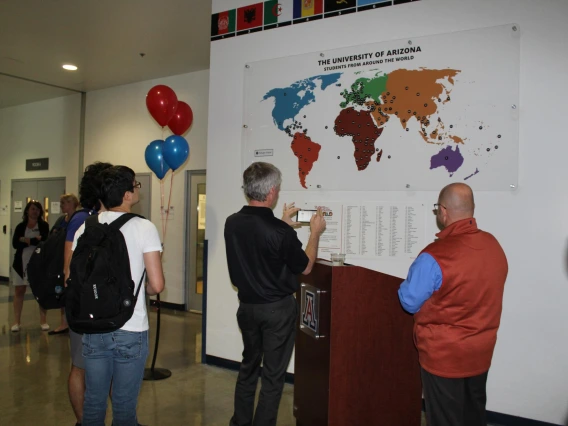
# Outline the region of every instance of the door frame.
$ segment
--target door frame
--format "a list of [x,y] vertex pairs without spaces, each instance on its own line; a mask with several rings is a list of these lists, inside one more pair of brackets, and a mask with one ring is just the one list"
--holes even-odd
[[184,257],[183,261],[184,269],[184,293],[185,311],[190,311],[190,292],[189,283],[190,279],[189,274],[189,264],[188,260],[190,255],[189,251],[190,245],[190,216],[191,194],[191,178],[194,176],[206,176],[206,169],[200,169],[198,170],[187,170],[185,174],[185,192],[184,209],[185,207],[184,233],[185,237],[184,242],[184,251],[183,249]]

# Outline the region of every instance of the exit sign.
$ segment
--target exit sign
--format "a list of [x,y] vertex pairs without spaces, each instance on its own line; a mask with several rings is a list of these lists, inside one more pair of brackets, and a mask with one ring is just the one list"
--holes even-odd
[[49,158],[39,158],[37,159],[27,159],[26,162],[26,171],[48,170],[49,168]]

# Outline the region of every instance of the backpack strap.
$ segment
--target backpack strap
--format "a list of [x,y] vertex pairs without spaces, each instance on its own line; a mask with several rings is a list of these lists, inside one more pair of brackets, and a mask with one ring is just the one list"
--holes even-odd
[[133,213],[125,213],[115,220],[108,225],[118,230],[119,229],[132,218],[137,217],[144,219],[144,217]]
[[138,288],[134,296],[136,301],[138,299],[139,293],[141,289],[142,284],[144,281],[144,280],[146,273],[146,269],[144,269],[143,274],[139,283]]

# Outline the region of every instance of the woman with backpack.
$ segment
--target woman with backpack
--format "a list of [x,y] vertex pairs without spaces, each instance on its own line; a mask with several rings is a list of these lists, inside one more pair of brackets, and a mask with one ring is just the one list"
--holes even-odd
[[62,215],[58,219],[50,231],[50,236],[58,232],[66,229],[70,219],[77,209],[79,205],[79,200],[75,194],[70,193],[68,194],[64,194],[60,196],[60,208]]
[[[13,303],[14,308],[15,322],[11,328],[11,332],[19,332],[24,298],[28,284],[25,272],[28,263],[33,252],[40,241],[47,239],[49,232],[49,225],[43,218],[44,213],[41,203],[37,201],[29,201],[25,207],[22,222],[16,226],[13,236],[12,244],[16,252],[12,266],[15,272],[13,275],[13,283],[15,287],[15,291]],[[40,326],[43,331],[49,330],[49,326],[46,322],[46,310],[40,307]]]
[[[60,200],[60,207],[62,215],[55,223],[50,232],[50,236],[58,233],[59,232],[67,232],[68,225],[71,218],[79,206],[79,200],[75,194],[70,193],[61,195]],[[65,316],[65,312],[64,308],[61,308],[61,325],[55,329],[48,332],[49,335],[52,335],[68,333],[69,330]]]

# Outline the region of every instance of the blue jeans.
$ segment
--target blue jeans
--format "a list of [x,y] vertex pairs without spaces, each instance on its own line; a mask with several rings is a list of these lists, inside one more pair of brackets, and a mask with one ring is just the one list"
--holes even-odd
[[86,388],[83,411],[82,426],[104,426],[107,406],[107,399],[112,385],[113,426],[138,426],[136,413],[137,401],[143,379],[145,364],[148,353],[148,331],[140,332],[133,332],[118,330],[114,332],[101,334],[83,334],[83,355],[85,359],[85,378]]

